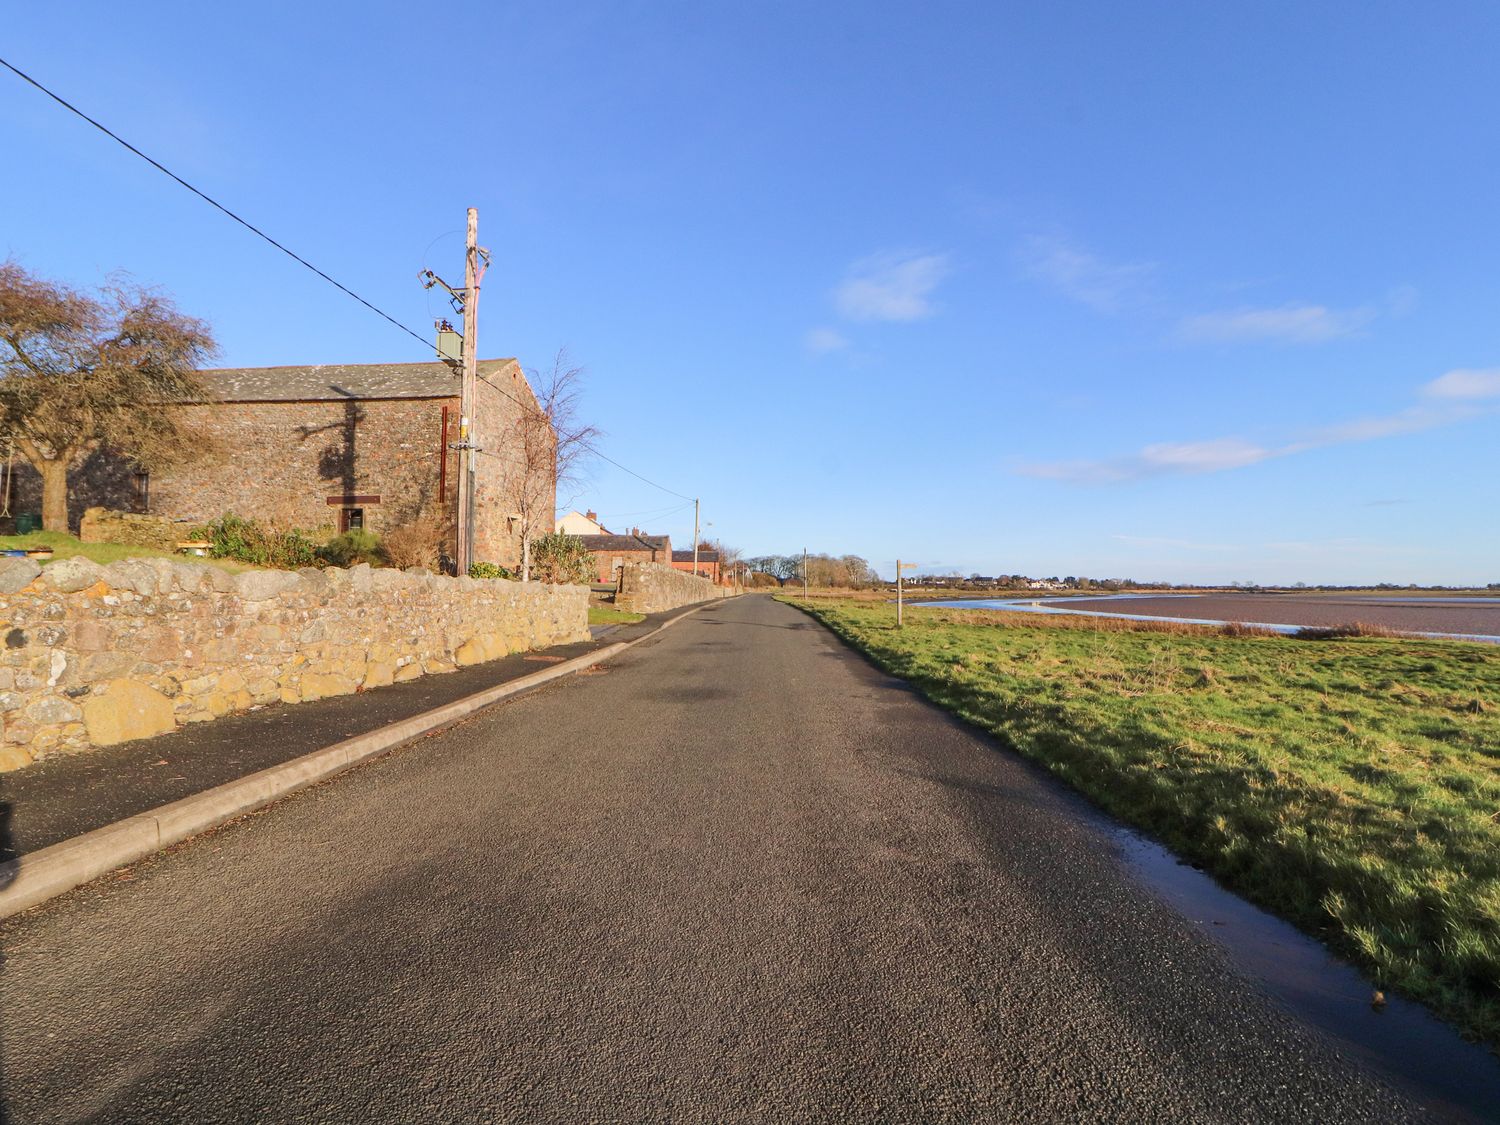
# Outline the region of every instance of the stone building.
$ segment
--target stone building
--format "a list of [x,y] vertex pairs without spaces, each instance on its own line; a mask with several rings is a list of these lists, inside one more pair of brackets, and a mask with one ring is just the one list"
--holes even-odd
[[[69,512],[75,526],[86,508],[100,506],[198,524],[227,512],[316,532],[337,533],[359,526],[379,533],[423,517],[452,518],[461,455],[447,447],[459,438],[459,377],[443,362],[206,370],[200,373],[213,399],[183,406],[190,428],[205,435],[206,455],[149,475],[135,472],[126,460],[103,450],[91,455],[70,473]],[[475,559],[513,566],[519,561],[524,460],[520,454],[523,410],[536,406],[531,390],[515,359],[480,361],[474,438],[483,451],[476,466]],[[550,529],[555,496],[553,464],[533,469],[531,492],[544,516],[536,535]],[[40,481],[36,474],[17,468],[13,511],[39,510]]]
[[700,548],[696,553],[691,549],[673,551],[671,557],[671,565],[673,569],[700,576],[708,579],[716,584],[720,583],[721,576],[720,555],[718,551],[704,546],[700,543]]
[[670,536],[657,536],[642,534],[638,528],[632,528],[631,533],[623,535],[605,534],[579,536],[585,547],[595,558],[597,569],[596,579],[600,583],[615,583],[622,566],[628,562],[653,562],[669,564],[672,557]]

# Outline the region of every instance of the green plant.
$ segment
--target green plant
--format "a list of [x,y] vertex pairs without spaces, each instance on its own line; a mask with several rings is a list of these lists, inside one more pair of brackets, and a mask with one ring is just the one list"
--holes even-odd
[[532,576],[542,582],[556,584],[591,584],[597,572],[597,566],[594,556],[588,552],[580,538],[560,533],[543,535],[532,542],[531,550]]
[[487,562],[478,561],[471,564],[468,575],[473,578],[488,579],[501,579],[514,580],[515,576],[514,572],[509,569],[499,565]]
[[327,564],[340,567],[347,567],[361,563],[381,564],[384,560],[379,537],[364,528],[353,528],[331,539],[317,550],[319,555]]
[[227,558],[256,565],[287,569],[318,565],[321,561],[316,544],[296,529],[283,530],[226,512],[218,519],[190,533],[192,537],[206,540],[211,544],[209,554],[215,558]]

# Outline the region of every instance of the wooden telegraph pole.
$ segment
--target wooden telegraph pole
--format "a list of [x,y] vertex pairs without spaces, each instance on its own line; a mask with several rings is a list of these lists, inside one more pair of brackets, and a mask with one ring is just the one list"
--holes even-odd
[[695,498],[694,503],[695,511],[693,540],[694,538],[693,553],[693,567],[692,572],[695,577],[698,576],[699,546],[700,531],[699,530],[699,500]]
[[438,285],[448,292],[452,305],[463,313],[463,328],[456,361],[451,346],[452,327],[442,320],[438,325],[438,357],[461,370],[461,390],[459,440],[447,446],[459,453],[454,555],[457,575],[465,576],[473,562],[474,525],[476,512],[475,481],[477,454],[480,450],[474,439],[477,434],[475,421],[478,353],[477,334],[477,310],[480,288],[490,260],[489,251],[477,245],[477,208],[468,208],[464,283],[463,290],[456,289],[429,270],[421,270],[418,275],[425,289]]
[[477,231],[477,209],[469,208],[467,212],[463,346],[463,361],[460,414],[460,464],[457,511],[457,569],[459,576],[467,575],[473,562],[475,465],[476,455],[472,438],[474,431],[474,413],[477,385],[477,309],[479,293],[479,277]]

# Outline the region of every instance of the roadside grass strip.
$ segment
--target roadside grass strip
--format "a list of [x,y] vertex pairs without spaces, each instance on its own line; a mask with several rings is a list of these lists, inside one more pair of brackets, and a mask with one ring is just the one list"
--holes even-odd
[[896,629],[894,605],[865,601],[781,597],[814,616],[884,669],[911,682],[932,700],[1048,768],[1113,815],[1144,830],[1248,898],[1317,936],[1370,973],[1378,984],[1421,1000],[1490,1046],[1500,1046],[1500,647],[1460,642],[1370,637],[1296,638],[1233,628],[1133,628],[1130,622],[907,607],[905,629]]
[[645,620],[645,614],[617,610],[606,606],[590,605],[588,609],[588,625],[623,624],[634,624]]

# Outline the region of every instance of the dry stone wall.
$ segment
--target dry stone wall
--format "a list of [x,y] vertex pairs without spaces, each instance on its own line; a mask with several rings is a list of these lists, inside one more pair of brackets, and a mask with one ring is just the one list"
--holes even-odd
[[707,579],[657,563],[643,562],[627,562],[622,566],[615,599],[615,608],[631,612],[644,613],[660,612],[728,595],[728,591]]
[[110,745],[271,702],[293,703],[344,694],[495,659],[508,653],[587,639],[588,588],[442,577],[426,572],[354,567],[347,570],[251,571],[236,575],[211,565],[160,559],[132,559],[102,567],[77,557],[41,567],[27,559],[0,559],[0,769],[13,769],[58,752]]

